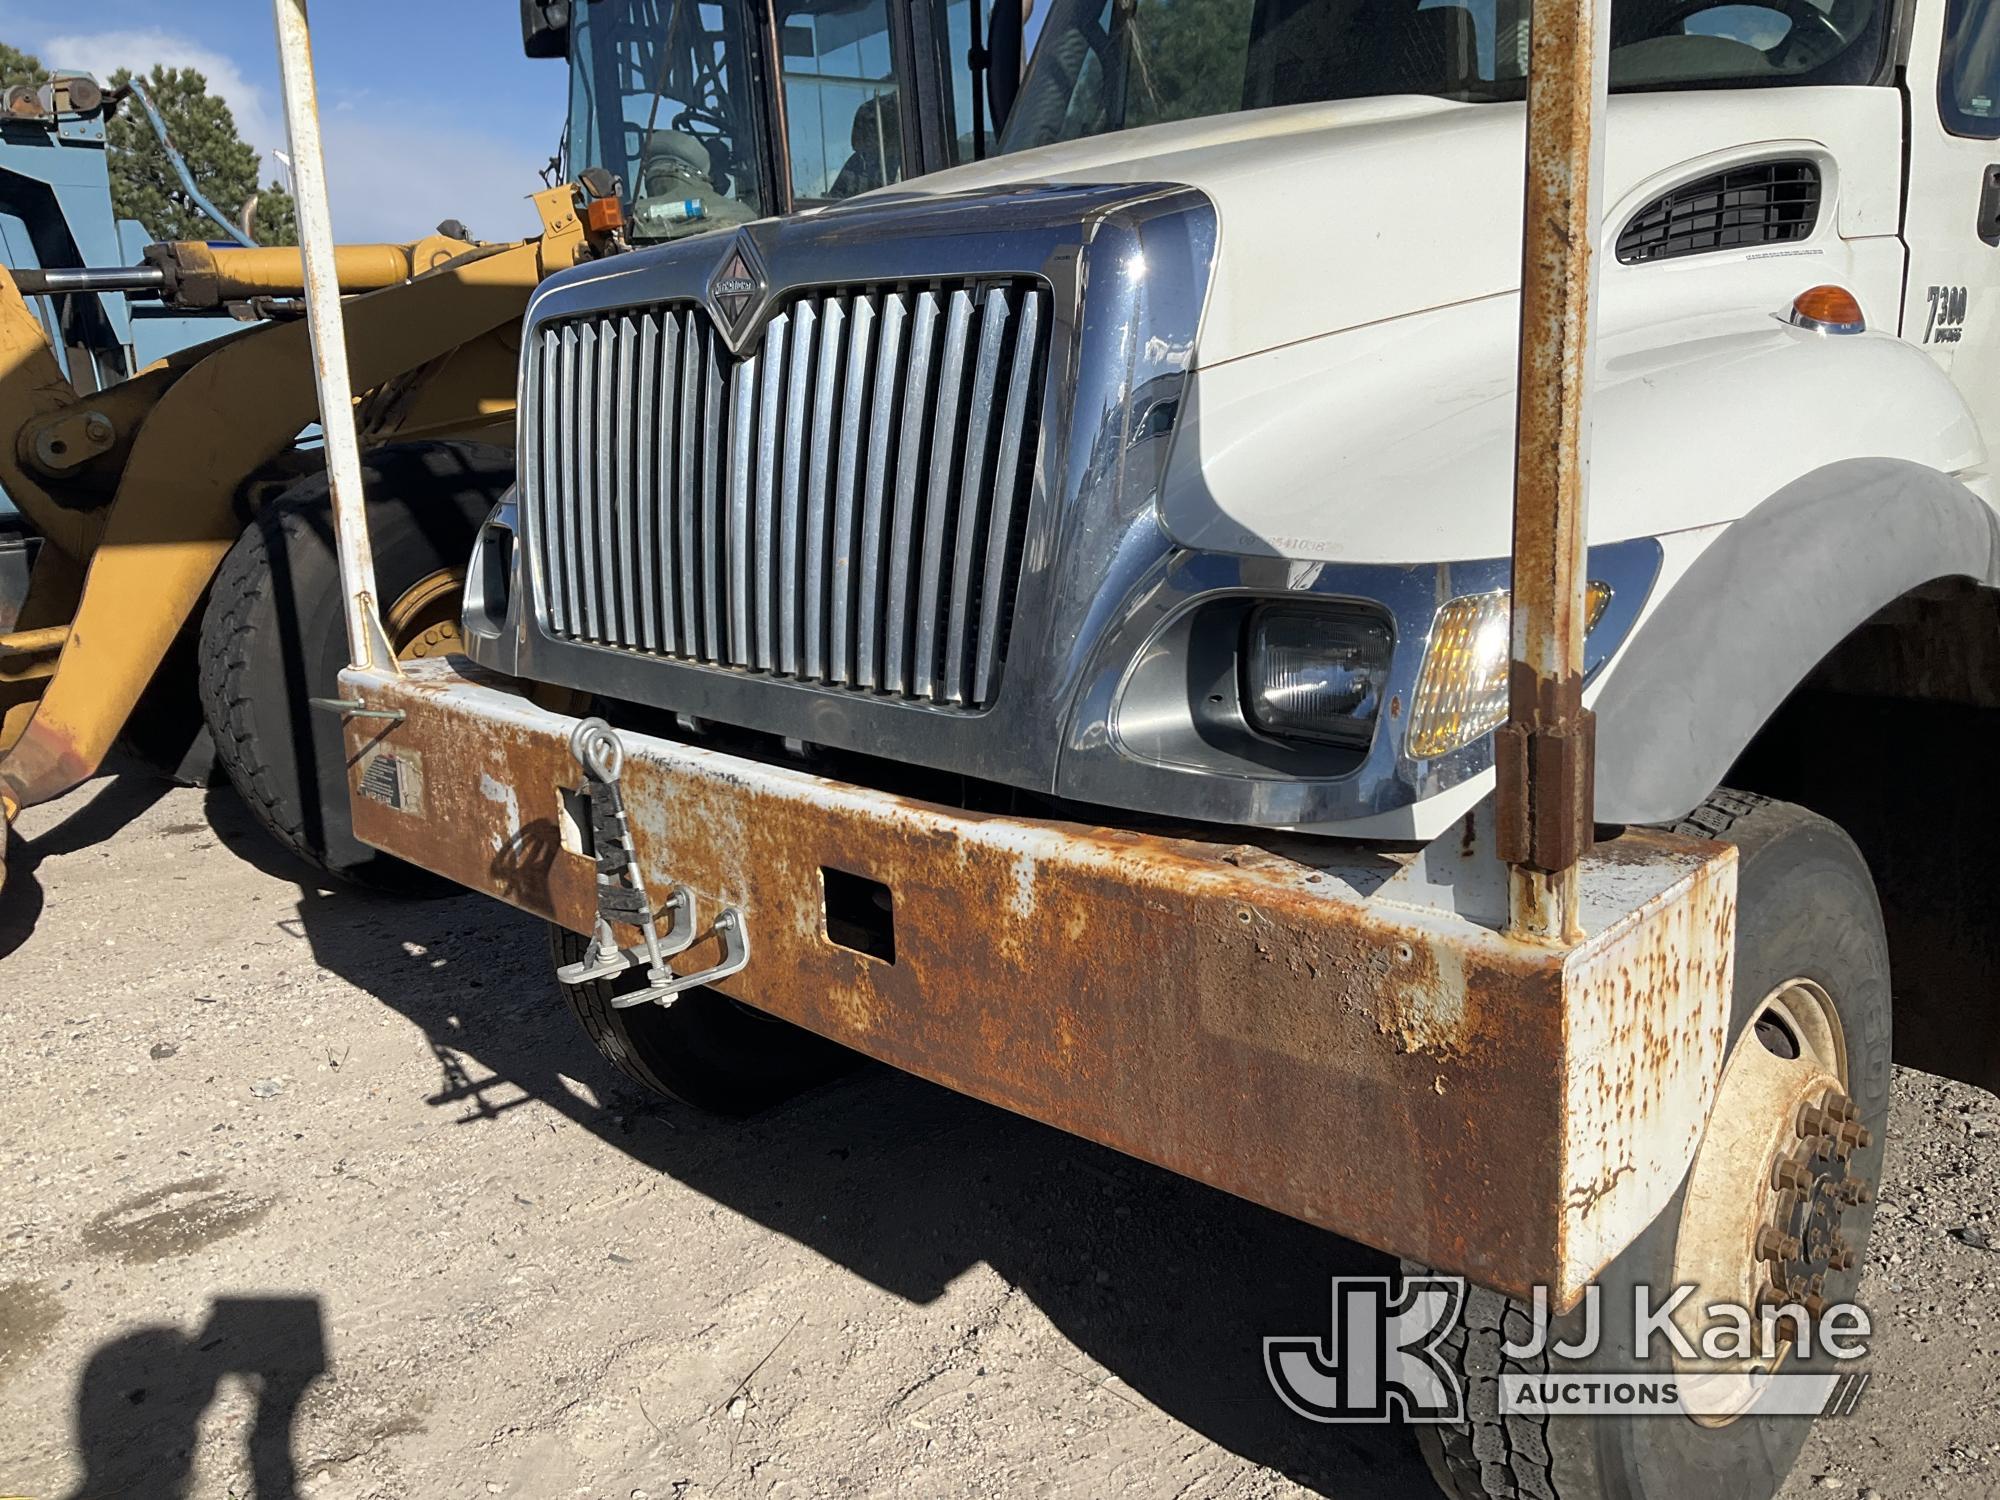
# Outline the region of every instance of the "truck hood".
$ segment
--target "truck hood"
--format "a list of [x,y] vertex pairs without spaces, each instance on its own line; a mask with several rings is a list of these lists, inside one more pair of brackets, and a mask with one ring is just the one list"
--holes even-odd
[[[1518,289],[1526,114],[1519,104],[1470,104],[1402,96],[1267,109],[1137,129],[1008,155],[929,176],[887,191],[932,195],[1027,183],[1162,182],[1194,187],[1217,207],[1220,245],[1195,363],[1208,366],[1314,337]],[[1893,89],[1797,89],[1620,96],[1610,103],[1603,201],[1611,228],[1674,180],[1747,155],[1800,146],[1840,164],[1827,196],[1842,237],[1894,234],[1898,213],[1900,124]]]

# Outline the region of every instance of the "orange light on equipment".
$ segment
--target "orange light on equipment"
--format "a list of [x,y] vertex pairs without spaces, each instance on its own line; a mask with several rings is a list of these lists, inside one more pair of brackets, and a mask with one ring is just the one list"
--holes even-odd
[[625,219],[620,201],[615,197],[599,197],[591,200],[586,206],[584,216],[588,232],[599,234],[608,234],[624,227]]
[[1857,299],[1845,288],[1832,285],[1819,285],[1802,292],[1794,300],[1789,318],[1793,325],[1830,333],[1858,333],[1865,329],[1865,321]]

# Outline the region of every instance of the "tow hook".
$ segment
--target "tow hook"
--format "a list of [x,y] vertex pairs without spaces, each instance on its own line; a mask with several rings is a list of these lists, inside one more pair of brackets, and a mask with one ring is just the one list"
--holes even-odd
[[[596,916],[588,948],[580,961],[557,968],[559,981],[574,985],[613,977],[644,963],[648,986],[610,998],[611,1006],[623,1009],[651,1002],[668,1007],[680,993],[718,981],[745,969],[750,954],[747,926],[740,908],[727,907],[718,914],[713,930],[723,943],[723,961],[708,969],[680,977],[667,967],[666,960],[689,947],[695,939],[695,898],[688,888],[673,883],[658,911],[672,914],[667,932],[660,933],[657,915],[633,850],[620,780],[625,754],[616,732],[600,717],[580,720],[570,738],[570,751],[584,773],[595,865]],[[640,949],[621,949],[614,937],[614,922],[639,929],[644,943]]]

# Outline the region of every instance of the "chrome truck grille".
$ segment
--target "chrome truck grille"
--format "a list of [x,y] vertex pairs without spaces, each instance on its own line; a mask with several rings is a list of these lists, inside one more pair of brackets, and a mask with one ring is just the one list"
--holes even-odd
[[529,385],[523,502],[543,627],[561,639],[967,709],[990,703],[1007,649],[1048,348],[1049,293],[1038,284],[1012,280],[933,284],[908,290],[809,292],[779,305],[753,352],[732,356],[700,305],[674,304],[560,320],[540,329]]

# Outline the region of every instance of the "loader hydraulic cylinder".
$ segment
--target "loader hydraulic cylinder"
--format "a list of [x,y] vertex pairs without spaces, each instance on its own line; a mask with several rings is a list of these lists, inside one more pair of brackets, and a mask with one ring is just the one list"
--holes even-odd
[[74,293],[133,292],[158,291],[166,286],[167,273],[156,266],[135,267],[85,268],[41,270],[21,269],[13,272],[15,283],[24,296],[53,295]]

